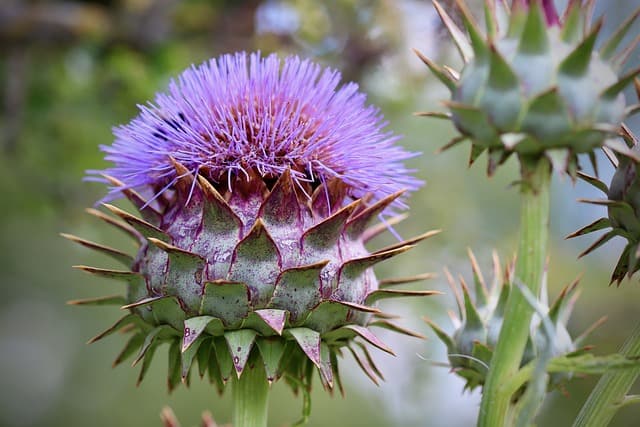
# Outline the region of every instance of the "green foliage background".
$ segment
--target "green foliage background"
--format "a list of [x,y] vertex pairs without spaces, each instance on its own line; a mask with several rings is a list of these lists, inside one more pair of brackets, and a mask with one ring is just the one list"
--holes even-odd
[[[243,1],[167,0],[39,1],[4,0],[0,5],[0,286],[0,426],[160,426],[159,411],[169,404],[185,426],[197,425],[201,411],[210,409],[219,422],[230,419],[230,399],[218,397],[208,384],[195,378],[189,391],[183,387],[169,396],[165,387],[166,355],[159,355],[142,386],[135,388],[136,371],[124,366],[111,370],[110,364],[124,342],[116,336],[88,347],[83,342],[121,316],[112,308],[77,308],[64,305],[66,300],[120,292],[123,285],[90,277],[69,268],[73,264],[109,266],[108,262],[58,237],[63,231],[126,248],[127,244],[82,211],[104,195],[104,186],[82,182],[85,170],[106,167],[97,146],[111,143],[111,126],[131,120],[137,108],[184,68],[224,52],[260,49],[264,52],[297,53],[343,69],[346,78],[358,81],[387,117],[391,130],[404,135],[403,145],[424,154],[410,163],[428,184],[412,197],[411,217],[396,228],[405,238],[435,227],[445,232],[378,270],[380,277],[442,271],[444,265],[456,274],[471,276],[465,248],[473,248],[488,273],[493,247],[505,258],[511,257],[517,236],[518,193],[508,185],[517,175],[512,162],[491,179],[485,178],[483,160],[467,169],[467,150],[461,147],[437,156],[434,151],[452,137],[453,131],[448,124],[412,116],[413,111],[435,109],[446,92],[410,52],[412,46],[455,64],[455,55],[426,0]],[[462,395],[462,382],[431,362],[445,361],[444,349],[419,319],[424,314],[450,328],[445,311],[455,306],[450,294],[425,301],[388,302],[385,308],[403,314],[404,324],[430,336],[426,342],[388,336],[399,357],[377,356],[387,381],[376,388],[355,369],[352,359],[343,361],[347,397],[329,397],[315,389],[310,426],[471,426],[479,403],[478,395]],[[604,314],[610,320],[591,336],[597,354],[615,351],[639,318],[640,293],[636,277],[618,289],[608,287],[608,277],[622,246],[617,241],[587,258],[575,261],[589,239],[567,242],[562,237],[605,213],[574,201],[592,195],[586,185],[554,178],[549,285],[552,297],[575,276],[581,273],[583,294],[569,328],[577,334]],[[597,378],[576,378],[563,393],[552,393],[538,422],[545,426],[568,426]],[[276,384],[270,410],[270,425],[288,425],[298,417],[302,402],[282,386]],[[597,12],[607,15],[605,32],[611,31],[639,1],[601,1]],[[634,425],[639,409],[625,408],[614,421],[615,426]],[[448,291],[442,276],[427,283],[430,288]],[[602,161],[602,175],[611,176],[610,165]],[[394,240],[388,235],[374,243],[381,246]]]

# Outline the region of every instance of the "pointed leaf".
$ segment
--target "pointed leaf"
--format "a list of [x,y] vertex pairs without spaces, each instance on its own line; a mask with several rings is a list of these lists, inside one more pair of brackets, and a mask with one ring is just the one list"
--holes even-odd
[[258,218],[248,235],[238,244],[234,251],[232,265],[228,276],[229,280],[245,283],[249,290],[251,305],[255,307],[266,306],[273,293],[277,277],[281,264],[280,254],[273,240],[265,228],[262,220]]
[[486,31],[488,37],[491,41],[497,36],[498,32],[498,25],[496,15],[496,7],[495,0],[484,0],[484,12]]
[[287,318],[287,314],[284,310],[272,309],[263,309],[259,310],[254,311],[259,317],[263,319],[266,324],[275,332],[279,335],[281,335],[285,325]]
[[423,339],[427,339],[424,335],[399,326],[390,322],[387,320],[376,320],[368,323],[367,327],[374,326],[380,327],[385,329],[405,335],[416,338]]
[[122,219],[135,229],[139,233],[146,237],[153,237],[160,240],[168,241],[170,239],[165,232],[151,223],[136,217],[117,207],[109,204],[104,204],[102,205],[114,214]]
[[414,246],[409,245],[383,252],[373,254],[360,258],[350,260],[343,264],[339,271],[338,275],[339,279],[338,280],[339,284],[351,282],[359,277],[364,271],[373,266],[392,257],[410,250]]
[[[629,257],[631,250],[631,245],[627,245],[620,256],[618,261],[615,267],[611,277],[610,284],[616,282],[618,286],[628,273],[629,269]],[[611,234],[610,232],[606,235]]]
[[333,329],[337,326],[345,322],[349,312],[349,308],[335,301],[323,301],[312,311],[304,323],[304,325],[320,332],[320,333],[324,333]]
[[[528,13],[527,12],[528,8],[522,6],[525,6],[524,2],[518,1],[513,1],[511,9],[508,13],[509,17],[507,33],[507,38],[520,38],[524,30],[524,28],[527,22]],[[508,4],[504,9],[509,9]]]
[[566,236],[566,239],[574,238],[575,237],[580,236],[607,228],[612,226],[608,218],[600,218],[592,223]]
[[640,8],[638,8],[621,24],[618,27],[618,28],[603,44],[599,51],[601,58],[606,61],[612,58],[619,45],[626,35],[640,14]]
[[280,362],[285,350],[285,345],[281,339],[275,339],[264,338],[256,340],[256,343],[262,359],[264,363],[265,370],[267,375],[267,381],[271,384],[278,378]]
[[362,358],[351,346],[347,347],[353,356],[359,366],[362,370],[371,380],[375,385],[379,385],[374,369],[369,365],[367,360]]
[[189,311],[194,314],[198,312],[201,302],[202,278],[205,261],[198,255],[168,244],[160,240],[153,238],[149,238],[149,241],[168,254],[169,262],[169,266],[163,290],[165,295],[171,295],[179,297]]
[[621,70],[626,64],[632,54],[636,49],[640,43],[640,34],[638,34],[631,42],[626,45],[624,49],[619,52],[612,58],[610,60],[611,67],[615,70]]
[[339,365],[338,367],[337,351],[330,351],[330,360],[334,378],[339,390],[342,397],[346,396],[344,390],[340,376]]
[[552,140],[562,134],[568,132],[571,128],[571,124],[569,120],[570,114],[564,100],[560,94],[557,88],[552,88],[533,99],[523,120],[522,129],[534,135],[539,139],[545,141]]
[[470,167],[477,159],[486,149],[486,147],[475,144],[472,144],[471,149],[468,165]]
[[465,315],[464,319],[465,323],[465,329],[469,328],[472,329],[484,329],[484,324],[479,313],[470,296],[469,291],[467,287],[463,285],[462,288],[464,300]]
[[519,91],[519,78],[509,64],[494,45],[490,45],[489,56],[490,54],[490,70],[488,83],[490,87],[500,91],[514,90]]
[[168,358],[168,372],[167,383],[169,392],[173,391],[178,385],[181,379],[181,368],[180,345],[178,340],[172,342],[169,349]]
[[113,226],[117,228],[132,238],[136,243],[140,244],[144,240],[140,234],[131,226],[116,219],[98,210],[92,208],[88,208],[84,210],[89,214],[94,216],[100,219],[108,224]]
[[475,256],[470,248],[467,248],[467,252],[471,263],[473,273],[475,288],[475,293],[476,299],[478,306],[483,306],[487,304],[488,296],[489,292],[484,278]]
[[450,75],[442,68],[434,62],[429,59],[416,49],[414,49],[414,52],[420,59],[441,82],[448,88],[450,92],[454,92],[456,89],[456,81],[452,79]]
[[378,348],[394,356],[396,354],[385,344],[367,328],[359,325],[352,325],[345,325],[344,328],[353,330],[356,334],[368,342]]
[[335,300],[331,300],[352,310],[353,310],[365,313],[372,313],[376,314],[380,313],[380,310],[374,307],[369,306],[367,305],[359,304],[347,301]]
[[[130,188],[121,188],[120,191],[139,211],[145,220],[151,223],[157,224],[160,223],[161,218],[161,214],[156,210],[137,192]],[[116,178],[108,175],[103,175],[103,177],[111,183],[115,187],[127,187],[124,183]]]
[[485,60],[487,54],[488,48],[481,31],[478,25],[466,4],[463,0],[454,0],[461,13],[461,17],[465,27],[469,35],[469,37],[476,61],[480,62]]
[[199,347],[197,354],[198,368],[200,378],[203,378],[209,366],[209,360],[212,356],[212,345],[211,338],[205,337],[203,341]]
[[126,303],[125,298],[119,295],[115,295],[111,296],[106,296],[94,298],[82,299],[71,300],[66,303],[69,305],[88,305],[95,306],[112,305],[121,306]]
[[578,258],[580,258],[588,254],[594,250],[601,246],[607,242],[616,235],[614,233],[610,231],[602,236],[597,240],[589,247],[578,256]]
[[563,23],[561,30],[561,36],[562,40],[569,44],[574,44],[579,41],[583,34],[583,22],[581,14],[581,4],[582,0],[570,0],[565,11],[562,21]]
[[349,220],[346,225],[346,233],[351,239],[356,240],[360,238],[373,219],[377,217],[381,213],[397,199],[405,193],[405,191],[401,190],[386,197],[367,207],[361,211],[354,217]]
[[61,236],[67,239],[79,244],[83,246],[103,253],[111,257],[122,264],[127,267],[131,267],[133,260],[132,256],[116,249],[83,239],[73,235],[64,233],[60,233]]
[[117,321],[110,327],[101,333],[94,337],[89,340],[87,344],[91,344],[100,340],[108,336],[130,324],[139,324],[142,320],[136,315],[131,313],[124,316]]
[[207,326],[214,318],[211,316],[199,316],[185,319],[184,324],[183,340],[182,341],[181,352],[185,352],[204,331]]
[[[301,220],[300,203],[295,192],[294,185],[289,169],[286,169],[280,177],[267,197],[260,208],[259,215],[263,220],[266,226],[270,228],[274,233],[279,232],[286,233],[282,236],[278,235],[273,236],[276,241],[281,241],[286,237],[297,234],[297,230],[301,227]],[[288,224],[288,227],[282,227],[281,224]]]
[[437,276],[433,273],[426,273],[408,277],[402,278],[384,279],[379,281],[379,288],[381,289],[402,284],[406,284],[426,280],[431,279]]
[[455,44],[462,58],[465,63],[469,62],[473,56],[473,51],[469,42],[466,36],[460,28],[455,23],[440,4],[437,0],[433,0],[432,2],[437,12]]
[[324,267],[328,264],[328,260],[316,264],[293,268],[285,270],[278,277],[274,293],[268,305],[269,308],[275,308],[289,311],[290,315],[291,321],[295,323],[306,314],[309,310],[320,302],[322,285],[320,279],[320,273]]
[[429,319],[423,316],[423,319],[431,328],[439,339],[447,346],[448,352],[452,352],[455,348],[455,344],[452,338],[443,330],[433,322]]
[[256,338],[257,334],[255,331],[247,329],[241,329],[243,330],[227,331],[224,336],[227,342],[237,376],[240,378]]
[[380,234],[384,232],[392,229],[392,227],[398,224],[408,217],[408,214],[400,214],[389,218],[385,218],[382,222],[371,226],[367,228],[364,232],[362,236],[362,240],[365,244]]
[[398,249],[398,248],[411,245],[415,245],[420,242],[427,239],[439,234],[443,231],[441,230],[432,230],[422,234],[408,239],[403,241],[398,242],[375,251],[374,254],[379,253],[386,252],[392,250]]
[[627,157],[637,163],[640,163],[640,157],[637,152],[630,148],[624,143],[617,139],[609,139],[605,141],[605,146],[609,148],[615,152],[621,154],[626,157]]
[[546,53],[549,49],[549,42],[547,32],[547,26],[545,17],[542,9],[541,2],[535,1],[530,4],[526,22],[522,33],[520,37],[520,41],[518,47],[518,52],[525,54],[541,54]]
[[321,381],[325,389],[329,391],[333,389],[333,372],[331,364],[331,351],[326,343],[321,342],[320,349],[320,364],[319,369]]
[[385,299],[403,297],[419,297],[435,295],[443,295],[443,293],[438,291],[418,290],[408,290],[386,289],[379,289],[369,293],[365,299],[365,304],[372,305],[381,300]]
[[578,172],[578,177],[598,189],[606,195],[607,193],[608,195],[608,189],[607,185],[595,177],[586,174],[582,172]]
[[226,384],[229,379],[234,368],[234,361],[233,361],[229,351],[229,347],[225,338],[223,337],[214,337],[214,348],[219,371],[223,384]]
[[428,112],[418,112],[414,113],[415,116],[422,117],[428,117],[446,120],[451,120],[452,118],[451,114],[446,112],[435,112],[432,111]]
[[[208,360],[208,372],[209,382],[215,385],[219,395],[222,395],[225,389],[225,382],[222,377],[221,371],[215,351],[216,347],[212,343],[212,350],[210,356]],[[226,344],[223,339],[222,339],[225,350],[229,359],[228,352]],[[231,372],[232,366],[230,366],[229,373]]]
[[595,42],[602,27],[602,20],[597,25],[592,28],[589,34],[559,65],[559,72],[568,75],[576,77],[584,75],[588,71],[589,65],[591,62]]
[[210,282],[205,282],[204,293],[200,310],[200,314],[212,316],[221,319],[224,324],[229,327],[235,327],[247,316],[250,307],[249,300],[249,291],[247,287],[244,283],[231,282],[222,280]]
[[436,152],[438,154],[443,152],[457,145],[462,142],[466,141],[469,137],[465,135],[461,135],[456,137],[455,137],[450,141],[446,144],[438,149]]
[[491,125],[487,114],[476,107],[454,102],[445,102],[444,104],[451,110],[456,118],[456,125],[464,131],[464,132],[483,144],[482,149],[492,145],[500,144],[497,132]]
[[301,239],[301,245],[303,253],[303,259],[309,262],[316,262],[335,250],[338,240],[348,219],[360,202],[356,201],[342,208],[327,218],[305,231]]
[[616,98],[627,86],[633,82],[636,76],[640,75],[640,68],[637,68],[620,77],[618,81],[601,92],[600,97],[605,100],[612,100]]
[[320,341],[321,343],[320,333],[308,328],[299,327],[301,328],[292,328],[285,330],[292,335],[302,350],[313,363],[316,367],[320,368],[321,361],[320,358]]
[[144,357],[147,352],[155,342],[158,337],[168,326],[164,325],[156,327],[149,332],[145,337],[144,341],[137,355],[132,364],[132,366],[136,366]]
[[242,227],[242,222],[224,199],[212,185],[203,177],[199,175],[198,179],[199,187],[204,195],[205,201],[203,206],[202,225],[199,236],[191,250],[196,253],[205,255],[210,263],[210,277],[220,277],[226,275],[230,265],[232,250],[240,239],[240,234]]
[[205,340],[205,336],[201,335],[193,340],[189,346],[185,348],[183,344],[181,351],[181,377],[182,381],[186,383],[188,380],[191,368],[193,364],[194,359],[198,353],[200,347]]
[[311,203],[312,213],[316,218],[322,219],[331,216],[337,208],[342,207],[347,196],[347,186],[342,180],[335,178],[336,179],[331,179],[316,188],[312,195]]
[[137,379],[136,386],[140,385],[147,373],[150,366],[156,350],[158,345],[154,343],[146,350],[140,371]]
[[118,365],[133,355],[142,345],[144,341],[145,335],[142,333],[136,333],[128,340],[125,346],[118,355],[114,361],[112,366],[114,367]]

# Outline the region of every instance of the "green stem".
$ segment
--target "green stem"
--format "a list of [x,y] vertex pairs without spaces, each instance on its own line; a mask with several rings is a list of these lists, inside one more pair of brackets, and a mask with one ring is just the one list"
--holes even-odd
[[[505,386],[518,371],[529,334],[529,330],[533,309],[520,292],[514,287],[507,303],[503,324],[491,362],[487,380],[484,386],[478,422],[479,427],[501,427],[507,425],[512,394]],[[545,260],[547,253],[550,181],[551,177],[549,162],[544,158],[528,164],[526,159],[521,159],[522,176],[523,180],[521,195],[521,225],[517,264],[515,269],[516,279],[527,286],[534,295],[539,295]]]
[[[624,402],[626,394],[634,383],[640,373],[640,369],[625,369],[604,374],[599,381],[582,408],[573,425],[575,427],[603,427],[608,425],[619,408]],[[626,341],[620,351],[623,355],[630,356],[636,356],[640,355],[640,322],[635,328],[631,335]]]
[[250,360],[247,364],[239,379],[234,380],[233,389],[234,410],[233,413],[233,427],[267,427],[267,422],[268,401],[269,393],[269,387],[266,377],[266,373],[263,364],[257,359],[253,364]]

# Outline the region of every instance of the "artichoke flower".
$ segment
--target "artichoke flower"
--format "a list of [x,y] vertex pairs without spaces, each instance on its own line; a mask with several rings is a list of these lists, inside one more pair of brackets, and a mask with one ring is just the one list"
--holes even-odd
[[[427,276],[378,281],[371,267],[404,252],[437,232],[429,232],[372,252],[364,245],[396,220],[373,225],[373,221],[405,208],[405,190],[412,191],[421,185],[402,164],[415,155],[395,144],[399,138],[386,130],[378,109],[365,105],[365,97],[353,82],[339,87],[340,73],[297,58],[240,54],[226,55],[185,71],[149,104],[128,124],[114,129],[115,143],[101,148],[114,166],[91,175],[112,185],[103,210],[89,209],[89,213],[130,236],[139,248],[135,255],[69,235],[65,237],[102,252],[125,264],[123,270],[78,266],[82,271],[127,282],[127,295],[71,302],[75,304],[119,304],[128,313],[90,342],[123,330],[131,336],[114,364],[134,356],[134,364],[143,363],[138,380],[142,380],[158,347],[166,343],[169,349],[168,389],[188,380],[196,359],[200,376],[207,374],[221,393],[232,376],[240,377],[247,368],[261,366],[269,383],[284,377],[294,390],[309,386],[316,367],[325,389],[341,388],[337,359],[348,349],[372,380],[379,376],[365,343],[392,354],[392,350],[375,335],[371,327],[381,327],[413,336],[420,336],[395,324],[375,306],[379,300],[392,297],[433,295],[435,291],[402,291],[390,286],[423,279]],[[106,202],[124,196],[139,210],[137,216]]]
[[[638,40],[620,49],[620,44],[640,13],[636,10],[597,50],[595,46],[603,21],[590,22],[595,0],[570,0],[562,17],[558,16],[552,0],[513,0],[511,8],[503,1],[485,0],[486,36],[482,32],[463,0],[456,0],[469,39],[438,2],[434,0],[434,6],[448,30],[464,62],[463,69],[459,72],[446,66],[441,66],[417,52],[421,59],[450,90],[452,99],[445,103],[449,113],[428,112],[416,114],[451,120],[460,133],[443,150],[467,140],[471,142],[470,165],[483,152],[488,151],[488,175],[514,153],[521,159],[537,160],[546,157],[559,172],[575,176],[579,168],[578,155],[586,152],[595,163],[593,149],[608,145],[619,129],[622,121],[639,107],[635,105],[627,108],[623,91],[640,71],[637,69],[618,75]],[[620,146],[614,143],[611,148],[615,150]]]
[[603,199],[582,199],[583,202],[607,207],[607,217],[603,217],[567,236],[571,238],[603,230],[610,229],[579,255],[583,257],[606,243],[614,237],[619,236],[625,239],[627,243],[620,256],[612,274],[611,283],[617,282],[618,286],[625,277],[630,277],[640,269],[640,170],[637,166],[640,162],[640,144],[635,136],[624,124],[621,133],[622,138],[628,147],[628,151],[623,154],[607,151],[607,155],[615,167],[615,172],[609,187],[596,177],[580,173],[581,178],[602,192],[607,197]]
[[[515,260],[507,265],[503,272],[498,254],[493,253],[493,282],[488,285],[473,253],[469,251],[474,283],[473,292],[461,276],[459,288],[452,275],[445,269],[446,277],[458,304],[459,314],[450,313],[451,321],[454,326],[454,333],[448,334],[434,322],[424,318],[441,341],[446,345],[449,362],[453,372],[465,380],[465,390],[472,390],[485,383],[494,350],[503,324],[505,307],[513,286]],[[566,286],[550,306],[548,302],[546,271],[537,303],[547,310],[546,315],[554,327],[553,341],[549,343],[552,357],[573,357],[583,354],[588,348],[579,348],[587,335],[605,319],[601,319],[577,338],[573,339],[567,329],[568,321],[578,296],[577,290],[578,280]],[[528,342],[520,366],[528,364],[536,358],[540,349],[546,346],[548,339],[542,331],[542,323],[539,315],[534,315],[531,322]],[[559,387],[570,378],[569,374],[562,373],[553,375],[550,385]]]

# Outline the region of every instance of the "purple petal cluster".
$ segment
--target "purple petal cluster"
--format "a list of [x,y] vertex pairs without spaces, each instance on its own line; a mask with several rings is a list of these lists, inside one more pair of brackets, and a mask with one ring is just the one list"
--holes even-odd
[[[150,188],[157,194],[174,184],[178,177],[171,158],[182,164],[193,174],[203,175],[213,183],[229,185],[232,190],[234,180],[256,173],[265,178],[276,178],[289,168],[296,182],[322,183],[337,177],[349,186],[350,197],[358,198],[370,192],[376,200],[402,189],[414,190],[422,184],[403,166],[403,161],[416,155],[397,145],[398,136],[384,129],[386,125],[378,108],[365,105],[366,97],[353,82],[340,86],[340,73],[294,56],[281,60],[275,55],[237,53],[220,57],[186,70],[175,80],[171,81],[167,91],[156,95],[155,102],[140,107],[140,114],[129,123],[114,129],[115,140],[112,145],[100,147],[114,166],[94,173],[106,174],[123,182],[127,188]],[[113,198],[123,188],[112,188]]]

